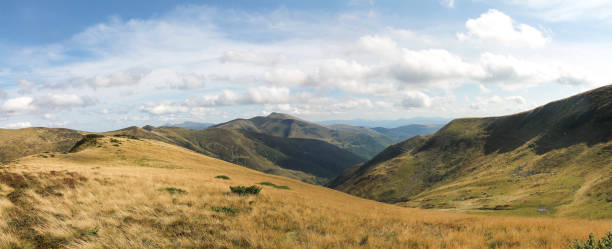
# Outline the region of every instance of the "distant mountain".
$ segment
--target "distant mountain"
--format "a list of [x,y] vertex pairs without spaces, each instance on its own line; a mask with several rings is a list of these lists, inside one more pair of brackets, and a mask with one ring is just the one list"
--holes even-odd
[[454,120],[432,135],[414,137],[389,147],[366,163],[354,166],[328,185],[333,188],[366,198],[413,207],[465,210],[471,212],[497,212],[505,214],[571,216],[594,218],[612,218],[612,123],[612,85],[544,105],[531,111],[508,116],[484,118],[470,118]]
[[246,131],[265,134],[277,137],[288,138],[300,138],[321,140],[339,147],[355,154],[366,160],[381,151],[389,145],[393,143],[393,140],[385,136],[375,133],[370,134],[366,133],[334,129],[300,119],[286,114],[277,113],[273,113],[265,117],[260,116],[249,119],[237,119],[214,126],[220,128]]
[[237,129],[211,128],[200,130],[194,130],[176,127],[160,127],[146,126],[142,128],[132,127],[105,133],[107,135],[124,136],[151,139],[173,144],[213,157],[260,171],[273,174],[285,176],[311,183],[322,184],[334,178],[350,166],[363,161],[364,160],[352,153],[320,140],[312,139],[278,137],[246,130]]
[[422,125],[418,124],[413,124],[411,125],[407,125],[394,128],[390,128],[376,127],[371,129],[390,138],[397,142],[416,136],[431,134],[439,130],[443,125],[439,124]]
[[25,156],[47,152],[52,153],[61,153],[68,152],[76,142],[82,139],[82,133],[74,130],[59,128],[52,128],[32,127],[34,128],[14,129],[0,129],[0,163],[10,161]]
[[173,127],[177,127],[195,130],[199,130],[207,128],[216,125],[212,123],[203,123],[187,121],[186,122],[175,124],[167,124],[162,126]]
[[392,120],[367,120],[363,119],[341,120],[334,120],[320,121],[316,123],[328,126],[333,125],[341,124],[353,126],[373,128],[373,127],[394,128],[402,126],[417,124],[426,125],[443,125],[452,120],[448,118],[436,117],[415,117],[413,118],[402,119]]

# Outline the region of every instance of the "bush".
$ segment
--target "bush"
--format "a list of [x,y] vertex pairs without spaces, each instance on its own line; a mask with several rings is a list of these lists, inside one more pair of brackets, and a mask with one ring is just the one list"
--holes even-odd
[[235,193],[241,195],[258,195],[261,190],[261,188],[257,186],[253,185],[248,187],[244,186],[230,186],[230,189],[232,193]]
[[168,188],[159,189],[162,191],[166,191],[170,193],[171,194],[185,194],[188,192],[184,190],[179,188],[171,187],[166,187]]
[[235,215],[239,213],[241,211],[237,208],[228,207],[222,206],[214,206],[213,205],[212,210],[216,212],[225,213],[231,215]]
[[261,185],[269,186],[279,189],[287,189],[287,190],[291,188],[285,185],[277,185],[273,183],[267,182],[259,182],[261,183],[257,183]]
[[609,232],[606,236],[602,237],[599,241],[596,241],[594,235],[591,233],[588,240],[582,243],[575,241],[573,245],[568,248],[573,249],[612,249],[612,232]]
[[214,178],[217,178],[227,180],[228,180],[231,178],[225,175],[219,175]]

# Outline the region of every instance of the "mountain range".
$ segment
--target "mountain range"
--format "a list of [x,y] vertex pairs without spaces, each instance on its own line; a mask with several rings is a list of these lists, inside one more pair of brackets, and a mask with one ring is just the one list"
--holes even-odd
[[[612,217],[612,168],[612,86],[606,86],[521,113],[498,117],[456,119],[439,129],[434,125],[413,125],[391,129],[378,127],[373,128],[345,125],[322,126],[290,115],[277,113],[246,119],[238,119],[203,129],[189,129],[177,127],[133,127],[102,133],[92,133],[67,129],[38,127],[14,130],[0,129],[0,161],[4,164],[17,162],[27,156],[53,157],[57,155],[75,152],[96,144],[92,142],[98,136],[144,140],[154,140],[179,146],[202,154],[263,172],[293,178],[309,183],[320,184],[361,197],[408,207],[443,209],[474,213],[493,213],[524,215],[543,215],[600,218]],[[399,142],[394,143],[413,134],[420,134]]]
[[417,136],[391,146],[365,163],[354,166],[328,185],[333,188],[362,197],[412,207],[462,210],[466,212],[487,212],[494,209],[497,213],[532,215],[543,213],[565,216],[576,216],[594,218],[612,217],[612,121],[612,86],[606,86],[565,99],[553,102],[529,111],[508,116],[484,118],[466,118],[454,120],[432,135]]

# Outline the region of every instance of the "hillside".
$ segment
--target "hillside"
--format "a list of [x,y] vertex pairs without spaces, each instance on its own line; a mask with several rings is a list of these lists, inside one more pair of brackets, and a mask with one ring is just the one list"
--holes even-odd
[[592,218],[612,218],[612,86],[606,86],[525,112],[509,116],[486,118],[470,118],[454,120],[433,135],[413,138],[390,147],[366,163],[353,167],[329,185],[334,188],[363,197],[413,207],[461,210],[467,212],[489,212],[504,214],[587,217]]
[[46,152],[68,152],[76,142],[82,138],[82,135],[77,131],[67,129],[34,127],[35,128],[15,129],[0,129],[0,163],[7,162],[24,156]]
[[323,141],[311,139],[277,137],[248,131],[216,128],[210,128],[202,130],[193,130],[174,127],[157,127],[147,126],[143,128],[133,127],[106,133],[108,135],[118,135],[131,136],[139,138],[152,139],[177,145],[216,158],[267,173],[290,177],[312,183],[323,184],[334,178],[349,167],[364,160],[355,155]]
[[394,128],[390,128],[376,127],[371,129],[385,136],[392,138],[394,142],[399,142],[412,137],[420,135],[425,135],[434,133],[440,129],[444,125],[429,125],[414,124],[410,125],[407,125]]
[[[612,222],[571,219],[496,217],[450,213],[406,208],[362,199],[329,189],[278,176],[270,175],[208,157],[180,147],[152,140],[123,137],[98,137],[72,153],[36,154],[6,165],[0,171],[0,248],[258,248],[529,248],[540,249],[565,248],[569,241],[577,239],[584,240],[592,231],[598,238],[611,229]],[[230,192],[229,187],[257,185],[263,188],[259,195],[241,196]],[[275,189],[270,184],[284,187]]]
[[237,119],[214,126],[220,128],[237,130],[241,130],[265,134],[278,137],[289,138],[294,138],[317,139],[337,146],[353,153],[361,157],[365,160],[369,159],[392,143],[392,140],[379,134],[371,134],[332,129],[324,126],[309,122],[303,120],[286,114],[277,113],[273,113],[265,117],[260,116],[249,119]]

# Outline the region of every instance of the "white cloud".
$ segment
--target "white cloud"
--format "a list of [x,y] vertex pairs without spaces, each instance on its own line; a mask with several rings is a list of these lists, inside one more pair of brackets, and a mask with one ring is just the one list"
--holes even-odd
[[222,54],[219,60],[223,63],[244,63],[256,65],[267,66],[275,65],[286,60],[286,57],[279,55],[263,55],[250,52],[227,51]]
[[423,93],[419,92],[406,92],[405,96],[401,102],[401,106],[405,108],[416,108],[427,107],[431,105],[432,101],[429,96]]
[[21,79],[17,81],[17,84],[21,87],[26,89],[30,89],[30,88],[34,87],[35,84],[32,82],[27,80]]
[[127,86],[134,85],[138,84],[143,76],[143,74],[139,72],[121,71],[110,74],[104,75],[98,75],[91,77],[76,77],[69,80],[68,86],[74,87],[85,86],[89,86],[93,88],[108,87]]
[[1,90],[0,91],[0,100],[3,100],[7,98],[8,96],[8,95],[5,91]]
[[56,115],[48,113],[46,114],[45,114],[42,116],[46,119],[51,120],[56,120],[57,116],[56,118]]
[[3,126],[3,128],[10,129],[16,129],[27,128],[32,127],[32,124],[29,122],[19,122],[15,123],[10,123]]
[[159,115],[178,113],[188,112],[189,108],[184,106],[171,104],[172,103],[150,103],[140,108],[141,110],[150,114]]
[[510,47],[532,47],[530,48],[542,47],[551,41],[551,37],[546,37],[542,32],[535,28],[526,24],[517,23],[509,16],[495,9],[492,9],[487,12],[482,14],[478,19],[469,19],[465,25],[468,30],[468,33],[458,33],[457,36],[462,41],[474,39]]
[[298,86],[304,84],[308,79],[308,75],[301,70],[277,68],[270,71],[265,72],[263,76],[265,82],[276,85],[293,86]]
[[510,96],[505,98],[506,100],[512,102],[516,104],[523,105],[527,103],[526,99],[521,96]]
[[531,14],[544,20],[557,22],[568,21],[575,21],[581,19],[608,20],[612,17],[612,1],[606,0],[582,0],[578,1],[574,0],[505,0],[503,1],[529,10]]
[[449,7],[450,8],[454,8],[455,6],[455,0],[441,0],[441,3],[445,6]]
[[14,98],[6,100],[0,107],[0,110],[12,114],[19,114],[38,113],[46,111],[64,111],[76,107],[85,107],[93,104],[94,101],[87,97],[83,97],[73,94],[50,94],[34,97],[27,96]]
[[199,97],[187,99],[185,103],[189,106],[207,107],[220,106],[233,106],[259,104],[278,104],[287,103],[291,100],[290,89],[285,87],[258,87],[256,88],[249,88],[246,92],[239,93],[229,90],[225,90],[218,94],[210,94]]
[[18,97],[16,98],[8,99],[1,105],[0,106],[0,110],[5,111],[11,113],[22,113],[32,111],[36,109],[36,108],[33,104],[34,99],[31,97]]
[[36,105],[37,109],[46,110],[60,111],[64,110],[68,110],[75,107],[85,107],[93,104],[95,102],[88,97],[84,97],[73,94],[50,94],[48,95],[40,96],[36,98],[33,104]]

